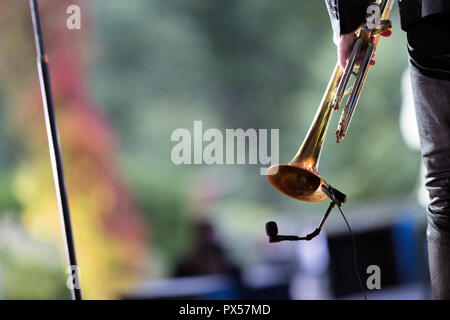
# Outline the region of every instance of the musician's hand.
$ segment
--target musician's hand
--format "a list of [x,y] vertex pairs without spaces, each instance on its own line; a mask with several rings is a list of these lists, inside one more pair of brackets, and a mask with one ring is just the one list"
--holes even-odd
[[[341,67],[344,71],[348,60],[352,52],[355,37],[355,33],[350,33],[346,34],[340,36],[339,38],[335,39],[335,43],[337,46],[338,60]],[[389,29],[380,34],[381,36],[388,37],[392,35],[392,31]],[[375,64],[374,56],[375,58],[375,51],[370,62],[371,66]]]

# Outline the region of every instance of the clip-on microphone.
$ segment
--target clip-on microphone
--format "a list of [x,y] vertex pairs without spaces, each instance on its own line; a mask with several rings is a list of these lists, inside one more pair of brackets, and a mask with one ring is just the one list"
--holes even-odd
[[311,233],[304,237],[300,237],[292,235],[278,235],[278,228],[276,222],[272,221],[266,223],[266,234],[268,235],[270,243],[285,241],[295,241],[304,240],[308,241],[319,235],[323,226],[331,211],[336,204],[339,207],[346,202],[346,195],[338,190],[332,187],[331,185],[327,186],[322,185],[322,190],[331,200],[328,208],[318,227]]
[[[266,232],[269,238],[269,242],[274,243],[272,242],[291,241],[306,240],[308,241],[320,234],[322,227],[324,223],[328,217],[331,211],[336,204],[340,208],[342,204],[346,202],[346,195],[329,185],[327,187],[322,184],[322,190],[331,200],[327,210],[318,227],[311,233],[304,237],[282,235],[278,235],[278,228],[276,222],[271,221],[266,224]],[[353,252],[354,256],[353,260],[355,273],[359,282],[361,290],[365,300],[367,300],[364,287],[361,280],[361,277],[358,270],[357,261],[356,245],[354,237],[350,227],[344,215],[341,210],[341,213],[349,229],[352,238],[353,246]]]

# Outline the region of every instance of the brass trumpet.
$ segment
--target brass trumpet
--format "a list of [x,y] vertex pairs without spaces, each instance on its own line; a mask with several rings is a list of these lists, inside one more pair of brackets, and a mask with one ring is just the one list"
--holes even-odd
[[[343,99],[348,93],[350,95],[343,109],[336,133],[337,143],[341,142],[346,134],[365,81],[370,65],[370,61],[379,40],[379,34],[391,28],[391,23],[388,19],[394,0],[378,0],[371,3],[368,8],[368,14],[373,9],[375,14],[379,9],[380,24],[373,26],[368,21],[362,25],[356,33],[357,34],[352,52],[344,72],[337,63],[310,128],[298,152],[288,164],[280,164],[272,166],[268,169],[268,178],[271,184],[281,192],[295,199],[310,202],[317,202],[325,200],[327,196],[323,191],[322,186],[329,187],[328,183],[319,175],[319,161],[323,143],[331,118],[333,111],[338,110]],[[350,89],[346,89],[351,76],[355,76],[354,84]],[[359,61],[358,71],[354,70]]]

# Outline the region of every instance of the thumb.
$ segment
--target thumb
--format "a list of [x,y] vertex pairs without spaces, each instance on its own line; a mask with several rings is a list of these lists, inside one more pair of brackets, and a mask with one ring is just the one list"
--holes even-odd
[[338,61],[340,66],[342,70],[345,70],[347,63],[347,53],[344,49],[339,47],[338,50]]

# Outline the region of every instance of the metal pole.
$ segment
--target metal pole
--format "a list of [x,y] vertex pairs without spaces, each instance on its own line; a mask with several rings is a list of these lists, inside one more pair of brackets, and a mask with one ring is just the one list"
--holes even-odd
[[33,24],[37,55],[37,61],[43,106],[46,127],[53,175],[61,221],[66,257],[71,277],[75,277],[75,285],[72,285],[70,289],[73,300],[82,300],[81,287],[79,286],[78,271],[70,215],[68,200],[65,185],[62,159],[61,155],[60,144],[52,95],[48,66],[48,58],[45,54],[37,0],[29,0]]

